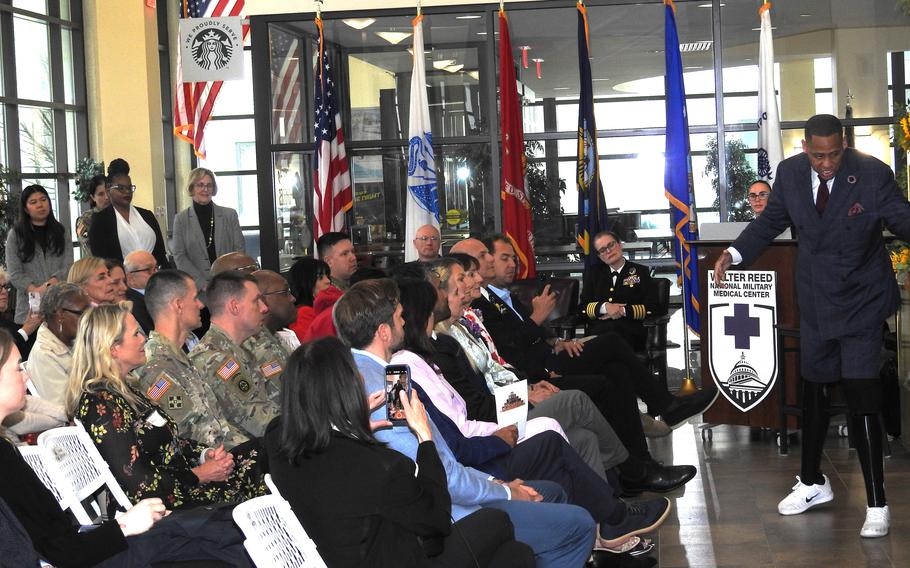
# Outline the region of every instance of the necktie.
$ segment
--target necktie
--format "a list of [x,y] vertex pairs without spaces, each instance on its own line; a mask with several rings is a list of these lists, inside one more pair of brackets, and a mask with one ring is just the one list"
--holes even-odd
[[616,288],[615,287],[617,283],[619,275],[619,272],[613,271],[612,274],[612,287]]
[[815,205],[818,214],[820,217],[823,213],[829,198],[829,191],[827,181],[823,179],[819,176],[820,185],[819,185],[816,197],[816,201]]

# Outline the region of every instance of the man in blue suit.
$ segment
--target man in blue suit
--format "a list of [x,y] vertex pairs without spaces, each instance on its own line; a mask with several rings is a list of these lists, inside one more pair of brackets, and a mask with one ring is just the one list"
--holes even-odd
[[855,438],[867,493],[867,513],[861,537],[883,537],[889,532],[890,516],[884,493],[880,414],[882,406],[882,389],[879,376],[883,321],[900,307],[899,294],[881,233],[884,226],[903,239],[910,239],[910,204],[901,193],[890,168],[877,159],[846,147],[841,121],[832,115],[815,115],[806,122],[803,153],[780,162],[767,207],[719,257],[714,267],[715,284],[721,285],[726,269],[732,265],[752,262],[777,235],[792,224],[798,232],[797,289],[800,312],[800,354],[803,383],[803,424],[801,474],[791,494],[781,501],[777,509],[784,515],[798,514],[834,498],[829,479],[820,472],[821,453],[828,426],[828,385],[841,381],[850,414],[849,427]]
[[[452,499],[452,515],[455,522],[483,507],[500,509],[508,514],[515,528],[516,539],[532,547],[539,566],[560,567],[582,566],[589,557],[594,544],[595,526],[590,514],[580,507],[566,504],[566,494],[558,484],[547,481],[524,482],[520,480],[497,482],[485,473],[460,465],[435,425],[431,422],[438,453],[446,471],[449,491]],[[359,283],[348,290],[336,306],[334,314],[335,325],[341,339],[351,346],[355,362],[363,377],[367,394],[384,390],[385,368],[394,348],[403,340],[403,323],[397,285],[390,279],[378,279]],[[394,449],[414,459],[417,449],[417,439],[406,426],[376,429],[374,435]],[[384,404],[373,411],[371,421],[382,422],[387,418]]]

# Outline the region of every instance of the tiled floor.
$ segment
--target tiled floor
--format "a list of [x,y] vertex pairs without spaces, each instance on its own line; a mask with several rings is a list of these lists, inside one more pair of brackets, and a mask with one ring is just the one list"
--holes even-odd
[[798,441],[787,456],[779,456],[773,436],[767,433],[757,441],[747,427],[718,426],[713,429],[713,442],[703,443],[698,425],[688,424],[677,429],[670,438],[651,440],[652,453],[656,459],[675,464],[696,463],[700,473],[685,488],[670,494],[674,509],[657,536],[656,554],[661,568],[703,568],[880,567],[910,567],[910,454],[897,442],[892,443],[893,456],[885,460],[886,490],[892,517],[891,531],[888,537],[880,539],[861,539],[858,534],[864,518],[866,501],[862,476],[855,453],[848,449],[846,438],[837,438],[831,430],[821,468],[831,479],[835,501],[797,516],[783,517],[776,512],[777,503],[791,488],[799,471],[800,454]]

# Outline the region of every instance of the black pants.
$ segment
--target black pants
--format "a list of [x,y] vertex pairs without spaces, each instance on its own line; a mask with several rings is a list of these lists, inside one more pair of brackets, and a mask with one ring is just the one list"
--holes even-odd
[[535,562],[534,553],[530,547],[515,540],[514,528],[508,515],[504,511],[483,508],[463,518],[454,524],[450,535],[445,538],[443,552],[429,560],[433,567],[448,568],[480,568],[484,567],[509,568],[534,568]]
[[510,453],[490,461],[498,471],[503,471],[511,478],[547,480],[558,483],[565,490],[571,504],[577,505],[588,511],[596,522],[607,522],[613,524],[620,521],[625,515],[625,505],[617,496],[617,492],[585,463],[577,453],[560,435],[552,431],[547,431],[536,435],[515,446]]
[[636,395],[644,401],[652,414],[660,414],[673,402],[673,397],[650,371],[644,363],[639,360],[630,346],[621,336],[613,332],[608,332],[585,342],[581,354],[576,357],[571,357],[564,351],[549,358],[545,366],[563,375],[606,375],[610,364],[624,365],[629,374],[629,379]]
[[243,546],[244,537],[232,520],[233,505],[216,505],[176,511],[157,523],[145,533],[127,538],[129,549],[97,565],[104,568],[144,568],[156,563],[166,562],[216,560],[237,567],[251,567],[252,563]]
[[624,364],[613,362],[604,367],[604,375],[567,375],[547,380],[551,383],[563,390],[580,390],[590,397],[631,455],[642,460],[651,460],[639,415],[637,399],[630,377],[630,372]]
[[[848,406],[850,434],[854,441],[864,478],[868,507],[880,507],[886,505],[883,477],[882,433],[879,415],[883,402],[881,380],[877,377],[868,379],[845,379],[841,381],[844,397]],[[823,479],[820,469],[821,457],[830,419],[829,383],[803,381],[803,421],[801,471],[801,479],[805,484],[821,483]]]

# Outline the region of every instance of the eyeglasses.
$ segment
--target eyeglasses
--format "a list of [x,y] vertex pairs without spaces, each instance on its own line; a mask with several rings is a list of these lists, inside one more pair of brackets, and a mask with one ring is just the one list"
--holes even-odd
[[619,243],[617,241],[613,241],[601,248],[596,250],[598,255],[603,255],[613,251]]
[[78,317],[76,318],[81,317],[85,310],[76,310],[68,308],[63,307],[59,308],[63,311],[76,315]]
[[150,267],[140,268],[129,271],[129,274],[133,274],[147,271],[151,273],[157,272],[158,268],[157,266],[148,266]]
[[9,284],[3,284],[5,285],[0,285],[0,292],[4,291],[10,293],[13,287]]
[[263,296],[278,295],[290,295],[291,293],[290,288],[285,288],[285,289],[268,292],[262,293],[261,295]]
[[752,201],[759,200],[763,200],[767,199],[769,195],[769,191],[765,191],[757,193],[748,193],[748,200]]
[[416,237],[416,240],[423,242],[433,241],[434,242],[440,241],[440,237],[436,236],[418,236],[420,237]]
[[136,185],[112,185],[109,189],[124,193],[132,193],[136,191]]
[[213,183],[198,182],[194,184],[194,187],[198,189],[212,189],[215,187],[214,183]]

